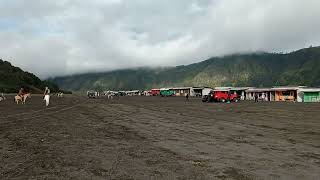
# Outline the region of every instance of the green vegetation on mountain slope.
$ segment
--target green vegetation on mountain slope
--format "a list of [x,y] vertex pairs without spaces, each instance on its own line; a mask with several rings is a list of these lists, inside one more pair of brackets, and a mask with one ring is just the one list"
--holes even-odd
[[0,59],[0,92],[5,93],[9,93],[18,92],[18,90],[22,87],[23,87],[27,90],[29,90],[34,93],[38,93],[42,92],[45,86],[48,86],[53,91],[54,91],[58,90],[58,86],[51,82],[45,81],[40,80],[38,77],[31,73],[27,72],[24,71],[17,67],[13,66],[8,62]]
[[120,90],[143,89],[177,86],[247,86],[264,87],[279,85],[297,85],[320,86],[320,47],[313,47],[304,49],[286,54],[264,53],[239,54],[220,57],[216,57],[197,63],[184,66],[180,66],[167,68],[146,68],[119,70],[102,73],[93,73],[69,76],[65,77],[58,77],[50,80],[67,89],[79,91],[89,89],[111,89]]

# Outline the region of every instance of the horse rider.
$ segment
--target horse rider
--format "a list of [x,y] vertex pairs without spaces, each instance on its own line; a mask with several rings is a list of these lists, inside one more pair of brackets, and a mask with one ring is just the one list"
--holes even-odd
[[25,92],[24,88],[20,88],[19,92],[18,93],[18,97],[19,95],[22,99],[23,97],[25,93]]
[[47,87],[45,87],[44,94],[44,99],[46,102],[46,107],[50,106],[49,105],[50,97],[50,89]]

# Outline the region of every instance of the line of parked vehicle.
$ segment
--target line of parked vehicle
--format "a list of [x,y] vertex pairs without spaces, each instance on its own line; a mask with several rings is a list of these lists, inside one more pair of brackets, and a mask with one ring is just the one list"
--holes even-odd
[[[100,92],[91,90],[87,92],[87,96],[90,98],[96,98],[100,96],[101,95],[110,97],[111,96],[158,96],[165,97],[176,96],[176,91],[172,89],[168,88],[164,88],[160,89],[153,89],[149,91],[141,91],[137,90],[133,91],[105,91],[101,93]],[[202,97],[202,101],[205,102],[236,102],[240,101],[240,98],[237,93],[229,91],[230,90],[218,90],[208,89],[207,92],[203,92]],[[201,97],[201,94],[197,95],[198,94],[193,95],[196,97]],[[187,95],[189,96],[189,93],[184,94]]]
[[[300,102],[320,102],[320,88],[309,87],[303,86],[274,86],[270,88],[243,87],[217,87],[213,88],[207,87],[178,87],[166,88],[154,89],[143,91],[138,90],[128,91],[106,91],[100,92],[104,95],[112,96],[155,96],[168,97],[172,96],[197,97],[202,97],[202,102],[237,102],[241,100],[270,101],[277,101]],[[88,91],[88,96],[92,98],[96,97],[100,95],[100,93],[95,91]]]
[[91,90],[87,91],[87,96],[90,98],[96,98],[102,95],[103,96],[160,96],[164,97],[175,96],[175,91],[171,90],[172,89],[162,88],[164,89],[145,91],[136,90],[128,91],[106,91],[100,92],[93,90]]
[[87,90],[87,96],[90,98],[96,98],[102,96],[114,97],[127,96],[140,96],[145,95],[144,91],[135,90],[133,91],[105,91],[101,92],[93,90],[89,90],[88,92]]

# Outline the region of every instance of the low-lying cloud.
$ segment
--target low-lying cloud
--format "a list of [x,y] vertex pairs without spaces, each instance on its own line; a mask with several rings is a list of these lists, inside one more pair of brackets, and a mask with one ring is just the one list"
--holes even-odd
[[27,1],[12,0],[8,1],[0,1],[0,57],[38,75],[42,78],[88,72],[103,71],[125,68],[148,66],[167,66],[185,64],[201,61],[209,57],[235,53],[258,51],[281,51],[285,52],[320,44],[320,10],[320,1],[316,0],[303,1],[299,0],[270,0],[266,1],[256,0],[165,0],[158,1],[148,0],[110,0],[106,1],[94,0],[90,1],[74,0],[60,0],[54,1],[32,0]]

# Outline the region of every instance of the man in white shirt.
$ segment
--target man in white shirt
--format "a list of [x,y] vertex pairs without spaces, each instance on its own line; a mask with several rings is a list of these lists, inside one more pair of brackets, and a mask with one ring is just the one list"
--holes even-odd
[[44,95],[44,99],[46,102],[46,107],[48,107],[50,99],[50,89],[47,87],[45,87]]

